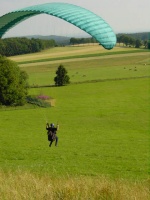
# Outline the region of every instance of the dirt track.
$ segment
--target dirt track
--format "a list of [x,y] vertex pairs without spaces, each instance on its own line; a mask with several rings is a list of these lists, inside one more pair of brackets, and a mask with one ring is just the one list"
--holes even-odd
[[121,54],[102,56],[98,57],[99,56],[94,57],[78,58],[65,59],[52,61],[38,62],[33,63],[21,64],[18,66],[23,67],[38,66],[42,65],[45,64],[43,65],[58,63],[74,62],[75,62],[87,60],[95,60],[93,59],[97,60],[106,59],[112,58],[123,57],[128,57],[142,55],[149,55],[150,57],[150,52],[139,52],[135,53]]

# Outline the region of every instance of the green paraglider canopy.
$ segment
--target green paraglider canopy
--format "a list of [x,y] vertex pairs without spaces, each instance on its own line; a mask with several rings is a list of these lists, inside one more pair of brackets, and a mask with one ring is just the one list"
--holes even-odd
[[111,28],[108,23],[107,23],[99,16],[90,11],[75,5],[70,4],[66,3],[46,3],[48,4],[43,4],[32,6],[14,11],[6,14],[0,17],[0,38],[10,29],[19,23],[27,19],[36,15],[43,14],[43,13],[57,17],[62,19],[76,26],[82,30],[86,32],[98,41],[104,48],[108,49],[112,49],[116,44],[116,36]]

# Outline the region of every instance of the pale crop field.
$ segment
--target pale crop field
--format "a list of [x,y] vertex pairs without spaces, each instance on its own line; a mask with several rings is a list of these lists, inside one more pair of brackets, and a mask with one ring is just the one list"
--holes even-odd
[[[71,61],[62,63],[67,68],[72,84],[62,87],[51,87],[31,88],[28,93],[36,95],[44,94],[55,98],[55,106],[48,108],[38,108],[25,106],[21,108],[0,108],[0,119],[1,123],[0,132],[0,148],[1,152],[0,161],[0,185],[1,199],[77,199],[105,199],[124,200],[128,199],[149,200],[149,142],[150,138],[149,131],[149,100],[150,96],[149,89],[149,72],[150,63],[149,54],[128,56],[123,56],[97,60],[92,59],[87,61]],[[53,84],[53,78],[59,63],[46,65],[43,61],[42,65],[29,67],[31,66],[22,67],[29,75],[29,81],[31,85],[34,84],[42,85]],[[46,121],[60,124],[60,129],[58,132],[59,142],[57,148],[53,144],[50,149],[45,128]]]
[[[14,56],[10,57],[10,59],[15,61],[17,62],[21,62],[30,60],[30,61],[42,59],[51,58],[64,57],[71,56],[86,55],[91,54],[106,53],[110,52],[111,51],[109,51],[98,45],[92,45],[87,47],[87,45],[85,46],[71,46],[61,47],[53,48],[46,50],[43,51],[38,53],[22,55]],[[139,49],[129,48],[119,47],[115,47],[111,52],[116,52],[122,51],[126,52],[132,50],[139,52]]]

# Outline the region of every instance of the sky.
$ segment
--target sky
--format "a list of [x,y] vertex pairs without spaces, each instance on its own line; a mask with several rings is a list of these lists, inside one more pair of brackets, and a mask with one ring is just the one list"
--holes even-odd
[[[80,6],[85,8],[89,10],[102,17],[112,28],[115,33],[125,33],[146,32],[150,32],[150,0],[0,0],[0,16],[12,11],[34,5],[47,3],[58,2],[68,3]],[[78,37],[89,36],[78,28],[58,18],[49,15],[43,14],[33,17],[22,22],[11,29],[3,36],[3,38],[8,37],[22,36],[33,35],[57,35],[73,37],[74,36],[80,36]]]

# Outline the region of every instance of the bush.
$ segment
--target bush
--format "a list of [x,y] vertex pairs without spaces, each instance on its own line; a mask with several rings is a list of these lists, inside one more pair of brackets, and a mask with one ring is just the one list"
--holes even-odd
[[27,99],[27,103],[37,105],[35,106],[44,107],[50,107],[50,104],[47,102],[37,97],[33,96],[27,96],[26,101]]

